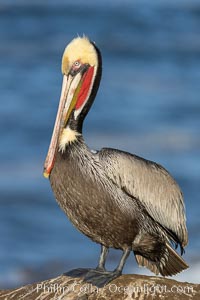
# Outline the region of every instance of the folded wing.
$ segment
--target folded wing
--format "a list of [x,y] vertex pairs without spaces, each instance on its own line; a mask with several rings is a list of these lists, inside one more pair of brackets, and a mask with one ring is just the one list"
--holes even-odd
[[176,182],[168,172],[161,166],[153,162],[125,152],[113,149],[104,148],[98,153],[99,159],[104,168],[109,179],[128,194],[139,200],[143,205],[151,217],[163,227],[177,236],[180,244],[183,248],[188,242],[188,236],[186,226],[185,210],[182,192]]

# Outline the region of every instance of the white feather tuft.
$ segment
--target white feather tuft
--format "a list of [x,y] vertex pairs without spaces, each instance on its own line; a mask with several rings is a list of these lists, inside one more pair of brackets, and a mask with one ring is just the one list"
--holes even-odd
[[68,128],[64,128],[60,138],[59,145],[59,151],[63,153],[65,150],[67,145],[72,143],[76,141],[78,136],[82,135],[76,131],[71,129],[72,128],[66,127]]

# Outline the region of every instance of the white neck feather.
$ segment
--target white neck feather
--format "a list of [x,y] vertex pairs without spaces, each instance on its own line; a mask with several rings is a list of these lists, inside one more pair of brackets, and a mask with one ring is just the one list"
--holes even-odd
[[64,152],[66,148],[67,145],[73,143],[77,140],[77,137],[81,135],[80,133],[74,130],[73,130],[69,127],[65,128],[64,128],[60,137],[59,144],[59,150],[60,152]]

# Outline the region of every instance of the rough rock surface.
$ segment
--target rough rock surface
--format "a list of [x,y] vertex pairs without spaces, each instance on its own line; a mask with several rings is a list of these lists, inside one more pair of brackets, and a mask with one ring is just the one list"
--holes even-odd
[[98,288],[90,283],[83,282],[81,278],[74,278],[64,275],[62,275],[55,278],[40,282],[41,283],[35,283],[11,290],[0,290],[0,300],[20,300],[24,299],[31,300],[53,300],[87,300],[85,299],[93,300],[114,299],[124,300],[137,299],[146,300],[159,299],[172,300],[181,299],[179,300],[193,299],[200,300],[200,285],[184,282],[178,282],[174,280],[166,278],[137,275],[123,275],[114,280],[102,288]]

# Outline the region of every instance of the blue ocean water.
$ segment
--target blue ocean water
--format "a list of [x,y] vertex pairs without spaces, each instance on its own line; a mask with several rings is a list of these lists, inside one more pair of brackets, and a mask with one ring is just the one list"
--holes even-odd
[[[62,53],[67,43],[78,34],[85,34],[95,41],[103,55],[103,76],[97,98],[85,122],[84,136],[91,148],[112,147],[125,150],[158,162],[171,172],[183,190],[187,212],[187,222],[189,233],[189,243],[184,257],[192,267],[178,277],[182,280],[198,282],[200,269],[199,238],[200,150],[200,83],[200,1],[108,1],[32,1],[13,1],[3,0],[0,4],[0,93],[1,97],[0,116],[0,259],[0,288],[6,288],[54,276],[72,268],[95,266],[98,258],[99,247],[81,234],[72,226],[56,203],[48,181],[42,177],[43,166],[51,135],[59,100],[62,78],[60,67]],[[132,256],[127,263],[125,272],[146,273],[145,269],[138,269]],[[116,265],[119,257],[119,251],[112,251],[109,264],[110,268]]]

